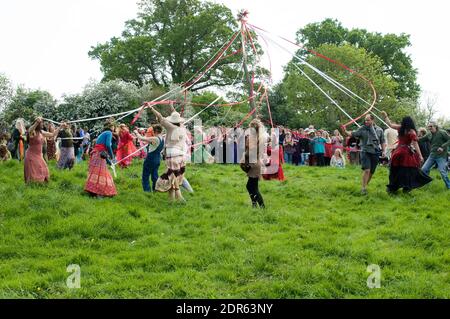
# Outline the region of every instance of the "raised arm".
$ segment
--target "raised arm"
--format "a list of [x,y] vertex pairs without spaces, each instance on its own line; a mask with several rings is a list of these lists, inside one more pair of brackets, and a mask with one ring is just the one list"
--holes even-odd
[[40,117],[38,117],[33,124],[29,129],[29,134],[30,136],[34,136],[35,135],[35,131],[37,127],[41,122],[42,124],[42,118]]
[[156,143],[157,138],[153,137],[147,137],[140,135],[138,131],[136,129],[134,132],[137,138],[142,141],[149,143],[153,143],[152,144]]
[[42,131],[43,136],[46,138],[53,138],[57,137],[61,129],[61,127],[58,127],[53,133],[45,131]]
[[401,125],[391,122],[386,112],[384,111],[382,111],[381,114],[384,118],[387,125],[388,123],[388,126],[394,129],[399,130],[401,127]]
[[159,122],[162,122],[163,118],[163,116],[157,111],[152,107],[154,106],[149,106],[149,108],[153,113],[156,117]]

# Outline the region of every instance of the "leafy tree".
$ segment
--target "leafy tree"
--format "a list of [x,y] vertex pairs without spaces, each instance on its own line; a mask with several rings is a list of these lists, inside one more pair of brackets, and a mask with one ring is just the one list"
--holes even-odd
[[[80,94],[67,95],[63,97],[63,102],[58,106],[56,114],[56,120],[76,120],[97,117],[105,116],[110,114],[114,114],[135,109],[141,105],[143,101],[143,91],[150,98],[149,88],[140,89],[136,85],[119,80],[115,80],[101,83],[92,82],[87,85]],[[122,120],[126,123],[133,119],[134,114]],[[92,126],[92,123],[85,123],[89,126]]]
[[[277,119],[283,116],[290,118],[286,121],[279,124],[290,124],[296,126],[304,126],[311,124],[332,129],[349,120],[342,111],[330,102],[299,70],[300,69],[310,77],[348,113],[354,118],[367,110],[369,106],[358,100],[349,97],[330,84],[306,66],[292,60],[286,68],[286,74],[280,88],[279,96],[284,103],[280,106],[273,107]],[[396,107],[395,91],[398,85],[392,78],[384,73],[381,59],[362,48],[356,48],[350,45],[337,46],[325,43],[318,48],[319,52],[335,60],[340,61],[372,81],[377,91],[377,109],[387,110],[391,114]],[[324,59],[314,56],[309,56],[307,62],[313,65],[341,83],[367,101],[372,101],[373,97],[372,91],[368,84],[358,77]],[[280,111],[287,114],[279,114]]]
[[18,118],[24,118],[26,121],[31,122],[38,116],[49,117],[53,117],[57,106],[57,102],[49,92],[40,90],[29,90],[19,86],[16,91],[9,104],[4,109],[2,113],[3,121],[11,125]]
[[321,22],[308,24],[297,32],[297,41],[304,44],[310,49],[316,49],[325,44],[330,44],[338,46],[349,44],[359,48],[363,48],[379,57],[383,64],[383,71],[394,79],[399,84],[395,92],[397,98],[407,98],[418,99],[420,92],[420,87],[417,82],[417,70],[413,67],[411,58],[405,51],[411,44],[409,35],[403,33],[399,35],[393,34],[385,34],[369,32],[364,29],[347,29],[337,20],[327,19]]
[[0,112],[3,110],[10,101],[12,97],[13,93],[13,89],[10,81],[7,77],[2,74],[0,74]]
[[[115,37],[106,43],[100,44],[92,48],[88,55],[93,59],[99,60],[104,76],[104,80],[121,79],[141,86],[146,83],[167,87],[172,83],[185,83],[208,62],[211,58],[231,37],[237,29],[237,24],[230,10],[225,6],[208,1],[190,0],[142,0],[139,6],[140,10],[137,18],[127,22],[121,37]],[[220,60],[216,66],[191,89],[195,91],[214,85],[223,86],[231,84],[240,68],[240,59],[237,54],[225,59]],[[241,42],[237,40],[227,54],[237,50]]]

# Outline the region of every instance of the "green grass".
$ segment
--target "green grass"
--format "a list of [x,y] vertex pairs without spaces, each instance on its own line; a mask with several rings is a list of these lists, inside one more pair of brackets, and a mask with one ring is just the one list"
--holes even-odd
[[[83,188],[87,172],[86,164],[79,165],[73,171],[56,171],[54,162],[50,164],[51,180],[47,186],[26,186],[23,181],[23,166],[15,161],[0,165],[0,298],[450,298],[450,194],[436,173],[433,183],[408,195],[389,196],[385,192],[387,169],[380,168],[369,188],[369,196],[360,196],[360,169],[356,167],[340,170],[329,168],[285,167],[287,182],[260,182],[260,188],[268,207],[265,211],[251,209],[245,186],[246,178],[237,166],[213,165],[192,165],[187,168],[187,176],[196,192],[186,195],[187,204],[169,204],[166,194],[146,194],[141,191],[140,177],[141,165],[137,162],[128,170],[119,171],[116,183],[119,195],[111,199],[94,199],[84,194]],[[381,289],[369,289],[366,283],[369,273],[365,271],[369,264],[378,264],[382,270]],[[66,288],[67,268],[71,263],[81,266],[81,289]]]

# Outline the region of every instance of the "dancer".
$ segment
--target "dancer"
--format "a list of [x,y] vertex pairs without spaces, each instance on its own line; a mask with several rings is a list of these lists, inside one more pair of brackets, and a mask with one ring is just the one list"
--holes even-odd
[[89,163],[89,171],[87,180],[85,186],[85,191],[94,196],[103,197],[112,197],[117,195],[116,187],[107,167],[107,163],[108,155],[111,159],[113,158],[112,143],[112,133],[115,129],[114,124],[108,120],[104,126],[104,130],[97,138],[95,147],[92,151]]
[[398,130],[398,147],[392,152],[389,179],[389,185],[387,185],[387,193],[393,193],[402,188],[404,192],[409,192],[414,189],[425,185],[433,180],[419,168],[423,162],[423,159],[418,142],[416,127],[411,117],[407,116],[402,119],[401,125],[391,122],[386,112],[382,112],[386,123],[393,129]]
[[[137,149],[133,142],[134,138],[129,132],[128,127],[124,124],[120,124],[119,129],[119,141],[117,149],[116,157],[120,167],[125,168],[131,165],[134,157],[140,156],[136,153]],[[129,155],[134,154],[133,157]],[[127,158],[124,160],[122,159]]]
[[362,178],[362,184],[361,195],[367,195],[367,187],[373,176],[379,163],[380,155],[384,158],[386,145],[384,138],[384,133],[382,129],[375,125],[373,114],[367,114],[365,118],[365,124],[356,131],[351,132],[346,130],[345,133],[351,137],[359,138],[361,143],[361,161],[363,173]]
[[262,154],[264,143],[262,136],[263,132],[263,124],[257,119],[255,119],[250,122],[250,136],[246,134],[245,143],[245,152],[240,164],[241,169],[247,174],[248,178],[247,186],[246,186],[252,202],[252,207],[255,208],[265,208],[264,200],[259,190],[259,181],[261,177],[262,163],[261,153]]
[[59,157],[57,165],[58,169],[72,169],[74,165],[75,161],[75,154],[73,140],[73,136],[71,130],[70,124],[65,121],[61,123],[61,130],[57,136],[61,140],[59,153]]
[[[54,160],[56,157],[56,143],[54,137],[50,137],[52,138],[46,138],[47,140],[47,159],[50,160]],[[53,133],[55,132],[55,128],[53,124],[49,122],[48,127],[48,131],[49,133]]]
[[450,190],[450,180],[448,176],[447,159],[448,153],[448,149],[450,145],[450,137],[445,130],[441,130],[435,122],[430,122],[428,126],[430,133],[419,139],[420,142],[429,141],[431,144],[431,152],[428,158],[424,164],[422,168],[425,174],[429,174],[431,169],[434,165],[438,165],[438,169],[447,189]]
[[37,117],[33,125],[29,128],[28,135],[29,146],[26,152],[24,164],[24,175],[25,183],[29,184],[33,182],[40,183],[49,182],[49,171],[46,163],[43,158],[42,147],[45,138],[53,138],[59,133],[59,129],[52,133],[47,132],[43,130],[43,120],[41,117]]
[[[143,165],[142,180],[142,184],[144,192],[156,192],[156,185],[158,178],[158,171],[161,161],[161,153],[164,148],[164,141],[161,135],[163,130],[161,125],[155,124],[157,125],[153,125],[153,137],[148,137],[142,136],[136,129],[134,132],[140,141],[148,143],[148,152],[145,160]],[[149,181],[150,175],[152,180],[152,187],[151,189]]]
[[169,117],[165,118],[151,106],[149,108],[156,117],[159,123],[166,129],[165,150],[165,160],[167,168],[166,172],[158,178],[156,185],[156,190],[160,192],[168,192],[170,201],[185,201],[181,193],[180,187],[183,182],[185,171],[185,161],[186,141],[187,135],[184,126],[183,127],[184,120],[177,111],[173,111]]
[[[275,173],[270,174],[266,173],[262,175],[263,179],[266,180],[278,179],[279,181],[283,181],[286,179],[285,178],[282,166],[283,159],[282,158],[283,156],[280,151],[280,148],[278,148],[278,156],[275,156],[274,161],[275,159],[275,163],[272,162],[273,158],[272,157],[272,139],[273,138],[277,138],[275,134],[272,134],[272,136],[273,137],[268,139],[267,148],[268,163],[264,166],[269,167],[277,167],[277,172]],[[275,143],[276,147],[278,143]]]

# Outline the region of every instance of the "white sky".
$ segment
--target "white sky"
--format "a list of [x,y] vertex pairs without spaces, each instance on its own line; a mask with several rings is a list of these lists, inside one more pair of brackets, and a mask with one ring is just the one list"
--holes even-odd
[[[90,79],[102,79],[98,61],[91,61],[87,54],[91,46],[101,43],[121,34],[126,20],[136,17],[137,7],[136,0],[0,0],[0,73],[4,73],[16,84],[23,84],[27,87],[49,90],[57,99],[64,93],[78,93]],[[446,74],[450,74],[450,68],[447,58],[450,47],[448,36],[450,21],[444,0],[378,0],[374,1],[360,0],[334,0],[311,1],[289,0],[266,1],[258,0],[215,0],[226,5],[236,14],[240,8],[250,10],[249,22],[272,32],[293,40],[298,29],[311,22],[319,22],[327,18],[336,18],[347,28],[363,28],[373,32],[390,33],[406,33],[411,35],[412,46],[408,51],[412,57],[414,66],[419,70],[418,80],[427,97],[436,95],[439,112],[450,118],[450,90]],[[290,57],[278,49],[271,49],[272,68],[275,82],[281,79],[282,67]]]

